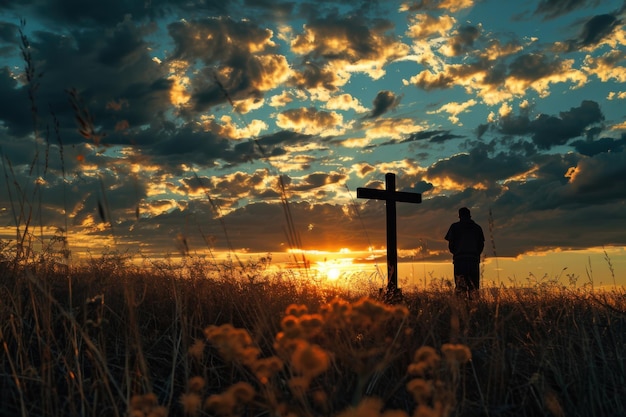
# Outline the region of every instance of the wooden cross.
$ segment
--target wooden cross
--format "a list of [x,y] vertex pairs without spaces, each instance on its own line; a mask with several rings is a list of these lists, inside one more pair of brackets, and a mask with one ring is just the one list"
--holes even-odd
[[386,204],[386,216],[387,250],[388,282],[387,289],[388,295],[395,296],[398,291],[397,284],[397,237],[396,214],[396,202],[421,203],[421,194],[395,191],[395,174],[388,172],[385,176],[385,190],[364,188],[357,188],[357,198],[365,198],[370,199],[385,200]]

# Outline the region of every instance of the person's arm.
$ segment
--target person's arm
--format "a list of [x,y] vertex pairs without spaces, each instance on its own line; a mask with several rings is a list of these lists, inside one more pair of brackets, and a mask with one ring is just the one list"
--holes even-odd
[[453,227],[451,226],[448,231],[445,237],[445,238],[448,242],[448,248],[450,252],[450,253],[454,254],[456,249],[456,240],[454,237]]

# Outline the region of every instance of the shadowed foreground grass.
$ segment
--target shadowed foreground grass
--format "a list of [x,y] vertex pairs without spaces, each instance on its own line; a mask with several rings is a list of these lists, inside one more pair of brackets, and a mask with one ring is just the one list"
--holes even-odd
[[466,302],[443,290],[405,294],[403,304],[388,306],[376,300],[375,293],[366,287],[348,292],[305,282],[286,273],[263,276],[254,265],[245,269],[192,262],[183,267],[165,263],[140,268],[116,257],[101,258],[71,269],[40,263],[18,268],[6,261],[2,266],[0,288],[0,414],[4,416],[176,416],[188,415],[297,416],[626,416],[626,295],[623,290],[604,292],[544,288],[525,290],[501,289],[484,292],[479,299]]

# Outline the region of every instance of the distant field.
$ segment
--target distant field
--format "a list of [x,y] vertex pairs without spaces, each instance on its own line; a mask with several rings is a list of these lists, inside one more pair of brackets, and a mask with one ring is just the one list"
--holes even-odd
[[626,416],[626,294],[623,289],[600,292],[546,286],[523,290],[503,289],[485,291],[480,298],[469,301],[457,298],[444,288],[405,294],[401,303],[391,306],[377,300],[377,288],[333,289],[291,278],[288,272],[264,276],[258,266],[212,265],[201,263],[188,265],[183,279],[181,266],[162,262],[149,270],[114,257],[95,259],[87,265],[66,270],[43,262],[19,267],[4,263],[0,285],[0,337],[3,351],[0,357],[0,414],[4,416],[180,416],[184,415],[307,416]]

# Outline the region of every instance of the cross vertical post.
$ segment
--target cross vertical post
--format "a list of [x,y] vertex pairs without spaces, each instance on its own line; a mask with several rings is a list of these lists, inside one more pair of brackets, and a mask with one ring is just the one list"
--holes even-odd
[[421,194],[417,193],[399,192],[395,190],[396,185],[395,178],[395,174],[388,172],[385,176],[385,190],[365,188],[357,188],[357,198],[361,198],[385,200],[386,204],[386,228],[387,258],[388,276],[387,291],[388,295],[392,297],[398,295],[397,276],[397,231],[396,208],[396,202],[421,203]]

